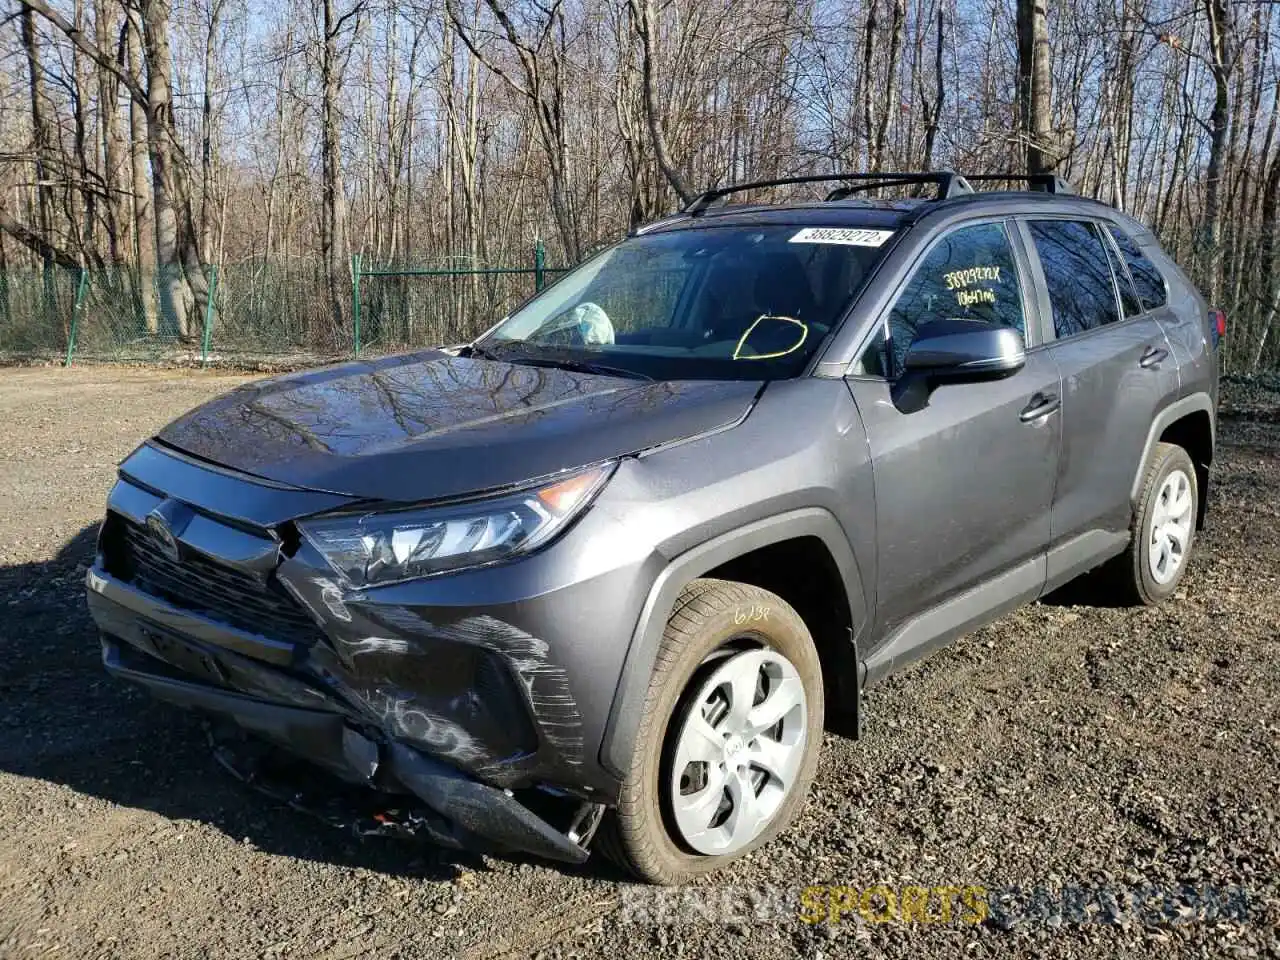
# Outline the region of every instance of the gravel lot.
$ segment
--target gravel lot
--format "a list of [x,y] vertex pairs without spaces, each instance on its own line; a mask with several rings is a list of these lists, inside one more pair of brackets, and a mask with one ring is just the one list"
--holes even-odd
[[[1232,387],[1227,399],[1208,530],[1177,601],[1155,610],[1075,606],[1080,590],[1021,610],[888,682],[868,697],[867,737],[858,743],[828,734],[815,792],[800,823],[774,846],[681,897],[721,897],[734,908],[727,920],[646,921],[636,907],[658,903],[595,860],[577,871],[518,860],[471,858],[381,839],[355,840],[257,796],[222,772],[209,754],[199,721],[106,679],[82,599],[83,574],[115,463],[162,422],[244,379],[177,371],[89,368],[0,370],[0,956],[418,957],[437,956],[643,957],[661,951],[688,956],[987,956],[1038,953],[1057,956],[1222,955],[1280,957],[1280,418],[1280,381]],[[852,911],[839,923],[806,924],[792,914],[754,919],[741,898],[813,884],[1036,887],[1236,886],[1247,891],[1247,916],[1151,924],[1127,914],[1120,925],[992,916],[985,923],[867,923]]]

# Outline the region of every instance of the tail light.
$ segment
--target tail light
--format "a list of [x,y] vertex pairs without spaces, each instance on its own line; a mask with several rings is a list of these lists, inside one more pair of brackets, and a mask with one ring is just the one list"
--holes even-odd
[[1214,308],[1209,311],[1209,318],[1215,349],[1225,335],[1226,331],[1226,315],[1224,311],[1220,309]]

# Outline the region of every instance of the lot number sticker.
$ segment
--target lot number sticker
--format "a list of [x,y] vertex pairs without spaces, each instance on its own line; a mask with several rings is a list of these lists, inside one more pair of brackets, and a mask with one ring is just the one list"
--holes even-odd
[[892,230],[837,228],[804,228],[790,238],[790,243],[813,243],[879,247],[893,234]]

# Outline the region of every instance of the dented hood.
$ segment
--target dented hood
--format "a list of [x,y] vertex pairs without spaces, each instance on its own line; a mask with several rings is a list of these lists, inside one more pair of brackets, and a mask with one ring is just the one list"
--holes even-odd
[[762,384],[749,381],[644,381],[429,352],[347,364],[264,380],[241,387],[184,415],[157,434],[161,443],[217,464],[290,485],[364,498],[407,502],[445,498],[508,485],[693,436],[736,423],[747,414]]

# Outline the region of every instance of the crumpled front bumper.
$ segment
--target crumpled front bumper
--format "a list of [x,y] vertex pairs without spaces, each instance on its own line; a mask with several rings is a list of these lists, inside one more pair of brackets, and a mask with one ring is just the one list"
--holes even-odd
[[274,649],[262,638],[236,630],[153,597],[107,573],[99,562],[87,573],[88,601],[93,618],[102,631],[103,662],[110,675],[145,686],[158,699],[232,720],[247,730],[321,766],[346,780],[385,791],[412,793],[436,815],[429,822],[429,838],[445,845],[477,850],[518,851],[566,862],[582,862],[588,857],[587,845],[604,805],[565,798],[538,805],[537,813],[513,791],[487,784],[408,745],[381,735],[356,706],[289,670],[283,648]]

